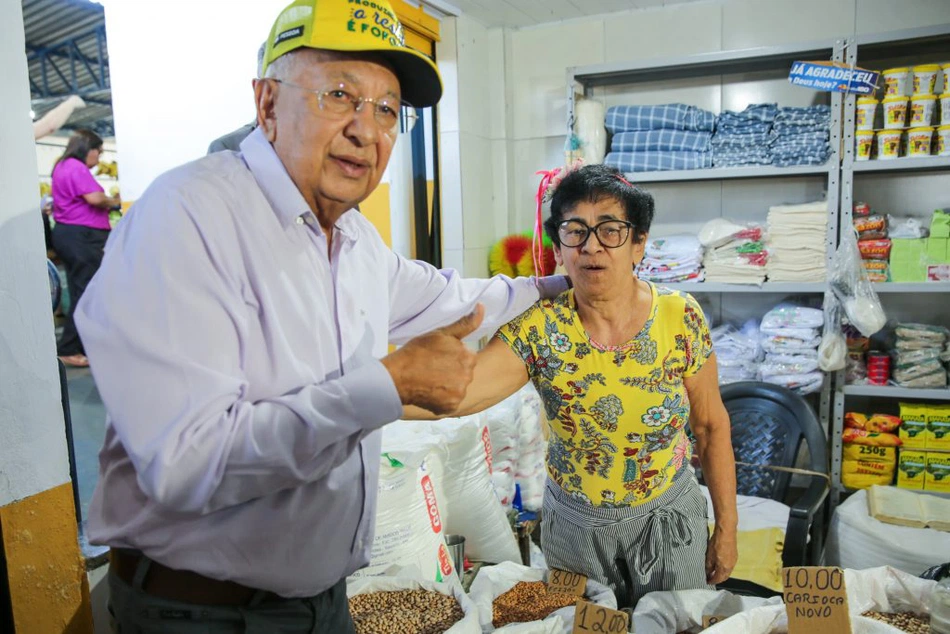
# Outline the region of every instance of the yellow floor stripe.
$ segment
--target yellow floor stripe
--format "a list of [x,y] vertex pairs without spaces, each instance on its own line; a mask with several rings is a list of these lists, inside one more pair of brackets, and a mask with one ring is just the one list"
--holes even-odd
[[93,630],[88,583],[78,541],[71,482],[0,508],[0,523],[6,560],[16,634],[91,634]]

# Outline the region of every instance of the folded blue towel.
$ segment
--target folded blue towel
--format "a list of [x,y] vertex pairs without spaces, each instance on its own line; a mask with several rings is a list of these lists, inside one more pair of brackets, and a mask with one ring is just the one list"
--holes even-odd
[[778,123],[773,125],[772,132],[778,136],[791,136],[805,133],[820,132],[824,132],[827,138],[829,132],[829,128],[828,124],[801,125],[789,123]]
[[629,152],[659,150],[705,152],[709,150],[712,133],[704,131],[676,130],[663,129],[659,130],[633,131],[623,132],[613,135],[611,143],[611,151],[618,152]]
[[717,134],[712,138],[711,145],[714,150],[720,148],[732,148],[737,149],[762,146],[767,146],[770,140],[768,131],[745,134]]
[[713,131],[715,124],[716,116],[711,112],[696,107],[683,104],[666,104],[654,106],[637,105],[625,106],[613,106],[606,111],[605,126],[611,133],[633,131],[667,129],[678,130]]
[[779,110],[777,104],[773,103],[766,104],[754,104],[749,106],[740,112],[727,110],[722,112],[717,119],[717,130],[723,127],[741,127],[749,124],[760,123],[758,122],[771,124],[775,119]]
[[644,151],[642,152],[609,152],[605,158],[604,164],[615,167],[623,172],[641,172],[698,169],[712,167],[712,153],[704,152],[672,151]]
[[825,105],[819,105],[807,107],[786,107],[780,108],[778,113],[775,118],[775,124],[785,124],[790,123],[800,125],[812,125],[821,124],[828,125],[830,121],[831,110],[829,106]]

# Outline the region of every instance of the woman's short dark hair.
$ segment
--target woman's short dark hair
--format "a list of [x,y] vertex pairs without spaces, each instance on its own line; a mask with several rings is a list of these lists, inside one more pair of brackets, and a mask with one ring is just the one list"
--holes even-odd
[[649,231],[654,215],[655,204],[652,195],[645,191],[628,183],[618,169],[600,164],[583,166],[564,177],[555,189],[551,204],[551,214],[544,224],[545,231],[554,244],[559,244],[558,228],[564,217],[582,202],[596,203],[608,198],[617,201],[626,212],[626,218],[633,226],[633,235],[638,243]]
[[68,141],[64,154],[57,160],[57,164],[68,158],[74,158],[79,160],[84,163],[90,150],[99,149],[101,150],[103,146],[103,139],[89,129],[77,129],[71,136]]

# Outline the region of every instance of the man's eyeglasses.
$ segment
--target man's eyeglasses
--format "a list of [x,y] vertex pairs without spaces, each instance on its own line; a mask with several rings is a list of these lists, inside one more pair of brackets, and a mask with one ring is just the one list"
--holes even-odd
[[592,233],[596,236],[601,245],[606,248],[617,248],[625,244],[633,227],[633,223],[617,220],[605,220],[592,227],[579,220],[568,220],[561,222],[558,226],[558,238],[561,245],[568,248],[582,247],[587,241]]
[[387,134],[394,135],[399,133],[401,119],[403,132],[410,132],[418,118],[413,107],[393,96],[384,96],[376,99],[356,96],[348,92],[343,84],[324,90],[313,90],[284,80],[274,79],[277,83],[317,95],[319,108],[328,115],[337,118],[343,118],[361,112],[364,103],[368,103],[373,105],[374,119],[381,130]]

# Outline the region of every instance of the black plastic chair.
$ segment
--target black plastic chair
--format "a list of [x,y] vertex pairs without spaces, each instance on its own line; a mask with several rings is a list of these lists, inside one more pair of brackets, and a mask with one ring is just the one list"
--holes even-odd
[[[783,387],[768,383],[749,381],[721,386],[721,396],[731,419],[733,448],[737,462],[774,467],[794,468],[803,444],[807,446],[810,458],[808,470],[828,474],[827,440],[813,410],[804,398]],[[784,566],[817,565],[822,550],[823,534],[822,528],[823,504],[828,494],[828,479],[812,475],[807,489],[791,504],[782,557]],[[768,498],[787,504],[792,473],[737,465],[737,492],[743,495]]]

